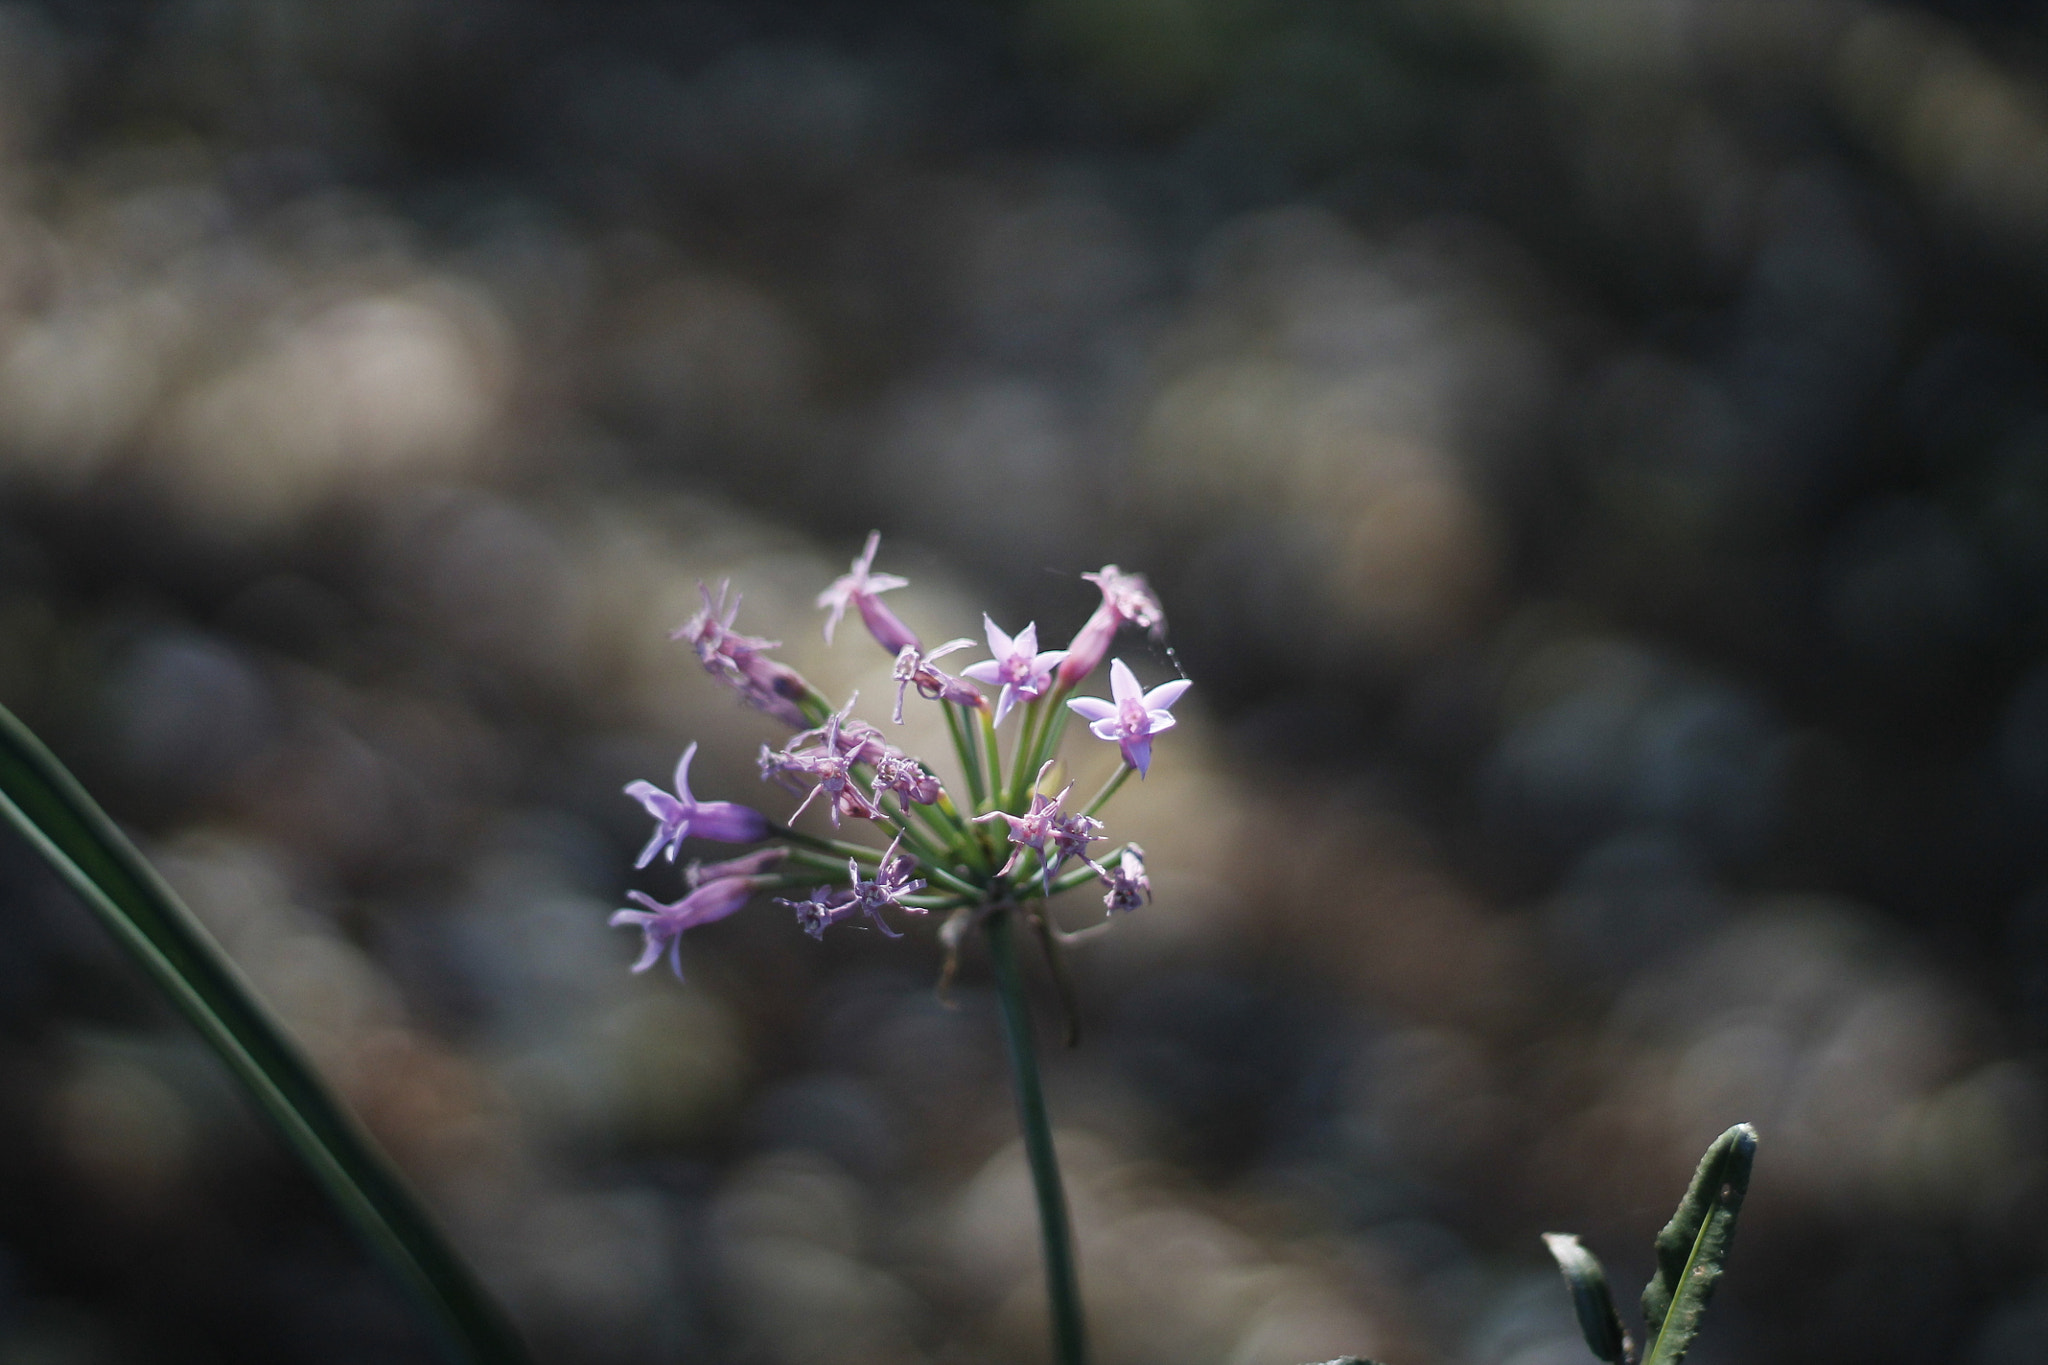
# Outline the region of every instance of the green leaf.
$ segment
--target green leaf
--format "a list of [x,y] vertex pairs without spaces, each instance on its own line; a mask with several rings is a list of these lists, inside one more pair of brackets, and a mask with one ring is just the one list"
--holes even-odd
[[1722,1273],[1753,1164],[1756,1141],[1755,1129],[1746,1123],[1729,1128],[1706,1151],[1680,1206],[1656,1240],[1657,1271],[1643,1292],[1642,1304],[1647,1328],[1654,1339],[1645,1365],[1678,1365],[1698,1333],[1701,1318]]
[[1598,1259],[1571,1234],[1545,1233],[1542,1238],[1557,1262],[1570,1290],[1582,1332],[1589,1347],[1598,1359],[1608,1362],[1621,1362],[1629,1353],[1632,1345],[1618,1315],[1604,1270]]
[[17,718],[0,706],[0,816],[18,830],[80,897],[225,1062],[352,1224],[430,1314],[458,1360],[524,1365],[531,1359],[513,1327],[375,1144],[330,1092],[248,983],[182,902],[63,766]]

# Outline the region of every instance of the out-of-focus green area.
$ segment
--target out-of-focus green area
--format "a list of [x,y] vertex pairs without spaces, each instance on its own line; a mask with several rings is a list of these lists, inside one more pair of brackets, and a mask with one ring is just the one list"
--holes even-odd
[[[1109,832],[1146,846],[1158,899],[1078,957],[1088,1036],[1052,1073],[1102,1365],[1287,1365],[1357,1352],[1404,1365],[1557,1365],[1587,1359],[1539,1232],[1581,1231],[1628,1293],[1700,1148],[1738,1119],[1763,1135],[1741,1241],[1699,1348],[1699,1365],[2024,1365],[2047,1329],[2048,1038],[2048,34],[2030,6],[1766,0],[1047,0],[1036,4],[80,1],[0,8],[0,693],[133,829],[424,1191],[551,1360],[809,1365],[1023,1365],[1044,1357],[1032,1218],[980,960],[942,1003],[932,941],[836,930],[821,947],[765,903],[687,938],[688,983],[626,974],[636,941],[604,924],[628,885],[673,899],[673,871],[629,872],[646,826],[623,783],[664,776],[693,737],[697,794],[788,809],[753,769],[773,723],[736,707],[666,635],[724,575],[746,592],[742,621],[833,694],[885,705],[889,660],[851,629],[827,652],[810,599],[878,526],[899,612],[931,641],[1033,619],[1057,646],[1094,604],[1078,573],[1111,561],[1150,573],[1172,616],[1174,657],[1123,642],[1148,682],[1183,666],[1197,685]],[[0,1362],[426,1360],[414,1320],[203,1053],[25,848],[0,843]],[[939,753],[943,730],[914,709],[908,747]]]

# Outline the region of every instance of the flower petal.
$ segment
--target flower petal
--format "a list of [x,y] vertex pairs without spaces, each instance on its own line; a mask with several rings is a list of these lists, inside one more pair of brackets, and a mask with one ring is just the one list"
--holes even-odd
[[996,686],[1001,684],[1000,665],[999,661],[993,659],[969,665],[961,670],[962,676],[987,685]]
[[1114,700],[1120,706],[1128,700],[1135,700],[1142,697],[1142,690],[1130,668],[1119,658],[1111,660],[1111,687]]
[[699,747],[697,741],[692,741],[683,751],[679,759],[674,776],[674,791],[685,806],[695,804],[688,783],[688,771]]
[[1097,738],[1107,741],[1118,741],[1121,737],[1120,727],[1117,717],[1113,716],[1092,722],[1089,729]]
[[1093,697],[1071,698],[1067,704],[1069,709],[1091,723],[1114,719],[1118,713],[1118,709],[1113,703]]
[[1148,723],[1148,733],[1155,735],[1174,727],[1177,722],[1175,717],[1170,712],[1163,710],[1153,710],[1147,713]]
[[1149,736],[1126,737],[1122,744],[1122,751],[1127,762],[1139,772],[1142,778],[1147,774],[1151,754],[1152,742]]
[[1028,656],[1037,653],[1037,638],[1035,621],[1032,621],[1014,637],[1011,646],[1011,652]]
[[992,655],[999,661],[1013,652],[1012,639],[994,623],[991,617],[984,613],[985,634]]
[[1193,685],[1191,680],[1180,679],[1165,683],[1147,692],[1142,700],[1146,710],[1164,710],[1170,708]]

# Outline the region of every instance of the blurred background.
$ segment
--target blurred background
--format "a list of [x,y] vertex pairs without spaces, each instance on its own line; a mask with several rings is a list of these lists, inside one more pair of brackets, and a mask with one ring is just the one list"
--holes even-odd
[[[1085,619],[1105,560],[1152,575],[1176,653],[1124,639],[1142,676],[1194,678],[1183,721],[1110,826],[1148,848],[1158,899],[1080,955],[1086,1039],[1051,1075],[1102,1365],[1288,1365],[1356,1352],[1401,1365],[1559,1365],[1586,1360],[1539,1232],[1584,1233],[1629,1303],[1694,1160],[1731,1121],[1760,1127],[1758,1176],[1699,1365],[2037,1361],[2048,1318],[2048,866],[2048,29],[2031,4],[1822,0],[600,0],[56,1],[0,7],[0,699],[34,725],[164,868],[403,1165],[551,1361],[1030,1365],[1045,1358],[1033,1228],[982,960],[942,1002],[930,932],[897,943],[848,928],[815,945],[766,903],[687,938],[687,981],[627,975],[638,941],[604,922],[630,885],[673,899],[674,871],[630,872],[646,821],[620,790],[699,738],[698,794],[788,808],[753,772],[770,721],[739,709],[667,635],[722,575],[746,592],[741,620],[827,689],[886,706],[888,660],[857,630],[826,651],[810,599],[879,526],[898,611],[930,641],[1033,619],[1055,645]],[[18,840],[0,846],[0,1362],[431,1360],[412,1314],[188,1032]]]

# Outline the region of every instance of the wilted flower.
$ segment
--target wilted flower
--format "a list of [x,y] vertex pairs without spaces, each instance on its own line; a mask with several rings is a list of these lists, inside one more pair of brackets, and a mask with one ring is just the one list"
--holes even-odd
[[[983,823],[1000,818],[1009,825],[1008,839],[1014,848],[1010,857],[997,874],[1007,876],[1020,866],[1027,851],[1038,853],[1045,892],[1050,895],[1052,877],[1065,853],[1061,846],[1075,838],[1077,830],[1061,809],[1063,801],[1073,788],[1071,782],[1056,795],[1048,797],[1034,785],[1030,806],[1022,817],[998,810],[975,818],[976,822]],[[1054,765],[1049,761],[1039,770],[1038,781],[1042,783]],[[1054,853],[1048,853],[1047,845],[1051,841],[1055,846]],[[1099,827],[1099,823],[1088,819],[1085,824]]]
[[1108,889],[1103,901],[1111,912],[1132,910],[1151,900],[1151,887],[1145,871],[1143,849],[1133,842],[1123,849],[1117,866],[1114,870],[1095,865]]
[[732,843],[752,842],[766,836],[768,822],[759,812],[731,802],[696,802],[688,786],[688,771],[699,745],[693,741],[682,753],[674,777],[677,792],[673,795],[642,779],[626,785],[624,793],[637,799],[657,822],[655,834],[636,862],[636,868],[645,868],[665,846],[669,861],[673,861],[683,839],[689,835]]
[[931,666],[932,661],[961,649],[972,647],[973,641],[964,638],[950,641],[926,654],[914,646],[906,646],[899,653],[892,674],[898,685],[893,719],[896,724],[903,724],[903,701],[906,688],[914,685],[926,700],[949,702],[983,710],[988,703],[977,690],[963,682]]
[[743,635],[730,629],[741,600],[736,594],[727,605],[728,583],[722,581],[716,599],[700,581],[701,610],[670,635],[691,644],[707,671],[737,690],[745,702],[798,729],[811,723],[801,704],[822,699],[798,672],[768,657],[764,651],[777,647],[779,642]]
[[686,865],[683,875],[686,887],[694,890],[708,882],[724,878],[759,875],[788,857],[788,849],[781,847],[769,847],[737,858],[710,864],[695,860]]

